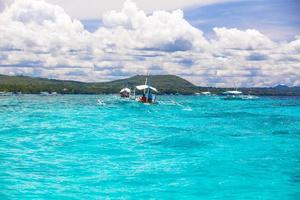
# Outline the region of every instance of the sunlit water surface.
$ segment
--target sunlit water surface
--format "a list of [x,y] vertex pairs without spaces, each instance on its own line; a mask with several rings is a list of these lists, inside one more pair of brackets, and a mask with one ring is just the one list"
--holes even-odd
[[264,97],[255,100],[235,101],[227,101],[217,97],[183,96],[160,96],[158,105],[144,105],[140,103],[120,100],[117,96],[107,95],[66,95],[45,97],[34,95],[22,95],[24,96],[0,97],[0,199],[148,199],[281,199],[300,199],[300,98]]

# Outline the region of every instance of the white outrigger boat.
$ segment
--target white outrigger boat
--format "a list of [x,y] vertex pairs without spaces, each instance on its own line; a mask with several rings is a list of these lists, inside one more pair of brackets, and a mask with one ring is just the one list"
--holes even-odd
[[205,92],[195,92],[194,95],[199,96],[211,96],[212,95],[211,92],[207,91],[203,91]]
[[241,91],[235,90],[231,90],[233,91],[227,91],[222,94],[225,95],[224,99],[227,100],[246,100],[255,99],[259,98],[257,96],[249,95],[244,95]]
[[242,99],[242,97],[243,93],[241,91],[235,90],[229,90],[231,91],[227,91],[222,94],[225,95],[224,99],[227,100],[238,100]]
[[127,88],[124,88],[120,90],[120,94],[121,98],[130,98],[131,96],[131,90],[130,89],[126,87]]
[[59,94],[56,92],[51,92],[43,91],[42,93],[41,91],[39,95],[42,96],[56,96]]
[[0,92],[0,96],[12,96],[14,94],[11,92]]
[[201,92],[201,95],[207,96],[211,96],[212,95],[210,91],[204,91],[206,92]]
[[146,77],[145,83],[144,85],[140,85],[136,86],[134,92],[134,97],[136,94],[136,90],[143,91],[142,96],[138,98],[134,98],[139,102],[144,103],[156,103],[156,96],[152,93],[154,92],[158,93],[158,90],[150,85],[150,83],[148,83],[148,78]]

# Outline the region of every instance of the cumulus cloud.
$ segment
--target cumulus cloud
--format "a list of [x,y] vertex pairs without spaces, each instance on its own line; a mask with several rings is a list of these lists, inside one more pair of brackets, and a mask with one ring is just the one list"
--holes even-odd
[[110,44],[120,48],[124,47],[126,48],[147,49],[151,50],[174,51],[184,51],[194,49],[199,49],[206,48],[208,44],[201,31],[191,26],[183,17],[183,12],[180,10],[176,10],[171,12],[159,11],[155,11],[151,16],[147,16],[144,11],[140,10],[136,7],[136,4],[131,1],[126,1],[121,12],[113,11],[104,14],[103,19],[103,26],[96,31],[95,35],[102,37],[109,41]]
[[48,4],[42,1],[22,0],[15,0],[12,4],[3,11],[0,16],[1,45],[0,48],[9,49],[22,49],[28,51],[33,51],[42,52],[58,49],[68,49],[72,48],[77,49],[85,45],[88,33],[88,32],[84,30],[83,26],[80,21],[71,19],[60,7]]
[[[121,9],[122,5],[122,0],[108,0],[110,1],[99,0],[47,0],[47,2],[58,5],[65,8],[67,13],[71,15],[72,17],[82,19],[94,19],[98,18],[108,10],[117,10]],[[155,1],[143,0],[135,0],[135,3],[147,13],[150,13],[156,10],[172,10],[178,8],[187,8],[192,6],[196,6],[198,7],[207,5],[211,5],[217,3],[221,3],[233,1],[237,0],[200,0],[202,1],[196,0],[165,0],[161,1],[153,0]]]
[[257,30],[249,29],[244,31],[236,29],[236,28],[231,29],[223,28],[214,28],[214,31],[216,35],[217,39],[217,40],[213,41],[214,45],[221,48],[227,48],[245,50],[264,49],[268,49],[273,48],[276,46],[274,42],[272,42],[269,38],[258,31]]
[[275,42],[256,30],[250,29],[246,30],[230,29],[223,27],[214,29],[215,36],[211,39],[205,38],[202,31],[190,25],[184,18],[184,14],[181,10],[167,11],[158,11],[148,14],[138,8],[134,2],[127,0],[120,11],[111,11],[104,14],[102,18],[103,25],[93,33],[86,31],[80,21],[70,17],[61,7],[47,3],[42,0],[7,0],[0,5],[0,73],[9,74],[20,74],[62,79],[68,79],[84,81],[105,81],[149,72],[155,74],[176,74],[182,76],[199,85],[222,86],[231,86],[235,84],[243,86],[268,86],[280,83],[291,85],[299,84],[300,71],[299,66],[300,36],[296,36],[294,40],[288,43],[284,42]]

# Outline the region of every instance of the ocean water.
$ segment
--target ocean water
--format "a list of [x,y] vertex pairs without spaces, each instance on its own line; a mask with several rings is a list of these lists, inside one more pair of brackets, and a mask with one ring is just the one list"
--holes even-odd
[[21,96],[0,97],[0,199],[168,199],[279,199],[300,199],[300,97],[263,97],[254,100],[234,101],[227,101],[217,97],[185,96],[160,96],[158,105],[146,105],[135,102],[121,100],[115,95],[67,95],[43,97],[36,95],[25,95]]

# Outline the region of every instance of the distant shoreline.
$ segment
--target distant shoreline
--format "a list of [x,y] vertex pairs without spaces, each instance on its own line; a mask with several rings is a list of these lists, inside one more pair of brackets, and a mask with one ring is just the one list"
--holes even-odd
[[[143,84],[146,76],[138,75],[125,79],[116,80],[108,82],[87,83],[83,82],[59,80],[53,79],[39,78],[24,76],[14,76],[0,75],[0,92],[7,92],[29,94],[38,94],[42,92],[56,92],[60,94],[118,94],[122,87],[128,87],[133,88],[137,85]],[[192,94],[210,91],[213,94],[219,95],[228,90],[233,90],[237,89],[247,95],[266,96],[300,96],[300,86],[294,87],[289,87],[284,85],[280,85],[273,87],[259,87],[247,88],[243,87],[239,88],[225,88],[205,87],[197,86],[182,78],[174,75],[150,75],[151,84],[158,89],[160,95],[166,94],[194,95]]]

